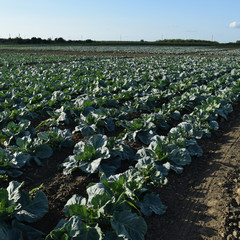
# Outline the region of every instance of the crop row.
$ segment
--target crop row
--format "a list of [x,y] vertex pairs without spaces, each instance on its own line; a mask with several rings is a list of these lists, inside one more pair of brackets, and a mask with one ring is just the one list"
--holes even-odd
[[[66,63],[2,66],[0,73],[0,129],[0,174],[12,178],[21,176],[24,165],[36,164],[43,167],[53,153],[67,147],[73,147],[73,152],[58,167],[67,175],[80,170],[88,174],[99,173],[99,182],[87,187],[87,198],[74,194],[67,202],[63,210],[65,217],[45,239],[143,239],[147,229],[143,216],[149,216],[153,213],[161,215],[166,211],[166,207],[161,203],[160,196],[152,192],[152,186],[166,185],[169,171],[182,172],[185,165],[190,163],[193,156],[202,156],[202,151],[197,142],[198,139],[211,136],[211,131],[218,129],[218,120],[222,118],[227,119],[227,115],[232,111],[232,105],[239,99],[240,81],[239,60],[234,58],[220,58],[216,59],[181,57],[118,58],[82,58]],[[1,193],[4,197],[3,210],[0,214],[0,233],[7,237],[12,236],[21,240],[23,232],[33,239],[42,239],[41,233],[27,224],[40,219],[47,211],[46,196],[40,191],[31,191],[30,195],[20,189],[22,185],[13,180],[7,189],[2,189]],[[127,171],[123,170],[122,165],[127,166]]]
[[11,45],[7,46],[1,45],[0,49],[9,50],[16,50],[20,51],[23,50],[43,52],[44,51],[54,51],[77,52],[96,52],[107,53],[111,52],[116,53],[139,54],[175,54],[179,55],[184,54],[209,55],[236,56],[240,56],[240,52],[239,48],[234,49],[222,48],[191,46],[187,47],[181,46],[137,46],[133,45],[127,46],[122,45],[110,46],[88,46],[84,45],[70,46],[45,45],[39,46],[30,45],[24,46],[17,46]]

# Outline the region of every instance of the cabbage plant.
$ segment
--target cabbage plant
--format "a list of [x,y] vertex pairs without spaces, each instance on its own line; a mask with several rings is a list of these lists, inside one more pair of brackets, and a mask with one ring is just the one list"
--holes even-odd
[[16,152],[12,154],[8,151],[1,148],[0,149],[0,175],[8,175],[12,177],[18,177],[23,174],[21,170],[20,172],[20,168],[24,166],[30,159],[30,155],[21,153],[22,152]]
[[135,119],[131,121],[119,121],[118,124],[125,128],[127,133],[125,135],[123,139],[127,139],[134,142],[139,141],[145,144],[149,144],[151,140],[150,140],[155,134],[156,127],[154,123],[149,120],[145,121],[141,119]]
[[67,159],[66,157],[65,161],[60,165],[63,169],[63,173],[65,174],[69,174],[73,171],[77,169],[80,169],[85,172],[90,173],[95,173],[99,170],[101,162],[101,161],[110,157],[109,149],[107,147],[107,136],[99,134],[96,135],[92,136],[89,140],[85,141],[86,142],[81,141],[76,144],[73,151],[74,155],[70,155]]
[[31,196],[29,192],[23,191],[21,189],[23,183],[12,181],[6,189],[2,188],[0,190],[0,239],[6,239],[13,240],[17,239],[21,240],[26,239],[30,239],[43,240],[43,233],[27,224],[33,223],[42,218],[48,211],[48,201],[46,196],[43,192],[39,191],[35,191],[35,196]]
[[29,156],[29,159],[33,159],[37,165],[41,166],[43,165],[41,161],[41,159],[45,159],[51,157],[53,153],[53,149],[46,143],[45,143],[40,139],[38,138],[32,139],[31,136],[25,136],[21,138],[17,138],[16,143],[16,145],[10,146],[7,148],[11,151],[20,152],[24,154]]
[[59,239],[79,238],[92,240],[97,239],[120,239],[143,240],[147,230],[147,226],[144,219],[141,215],[150,216],[153,212],[160,215],[166,211],[166,207],[162,203],[158,195],[149,192],[149,190],[144,186],[145,181],[134,168],[124,173],[112,176],[108,178],[102,177],[99,183],[89,185],[87,189],[88,199],[75,194],[67,202],[63,210],[65,215],[68,220],[62,219],[53,231],[47,236],[46,240]]

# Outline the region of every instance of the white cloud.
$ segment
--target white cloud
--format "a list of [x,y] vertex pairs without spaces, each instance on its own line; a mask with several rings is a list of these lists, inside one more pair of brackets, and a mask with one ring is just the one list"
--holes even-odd
[[240,28],[240,22],[237,22],[235,21],[229,24],[230,29],[231,28]]

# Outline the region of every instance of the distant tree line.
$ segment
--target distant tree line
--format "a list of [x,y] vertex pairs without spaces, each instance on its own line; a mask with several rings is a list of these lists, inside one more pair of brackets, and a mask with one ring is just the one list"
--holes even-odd
[[217,45],[220,43],[216,41],[199,40],[191,39],[184,40],[182,39],[166,39],[164,40],[160,40],[156,41],[156,43],[170,45],[196,45],[200,46],[198,45],[205,46]]
[[49,38],[47,39],[43,39],[39,37],[35,37],[24,39],[19,36],[20,37],[13,38],[3,39],[5,38],[0,38],[0,44],[12,44],[16,45],[21,44],[37,44],[41,45],[46,44],[72,45],[79,44],[103,45],[151,45],[172,46],[228,46],[240,46],[240,40],[239,40],[234,43],[220,43],[216,41],[199,40],[191,39],[168,39],[153,41],[145,41],[142,39],[139,41],[96,41],[89,39],[82,41],[84,40],[66,40],[61,37],[53,39]]
[[72,44],[77,43],[91,43],[94,41],[90,39],[84,40],[86,41],[76,40],[66,40],[61,37],[53,39],[49,38],[47,39],[43,39],[39,37],[35,37],[24,39],[20,37],[15,37],[17,38],[7,38],[9,39],[0,38],[0,44],[63,44],[68,43]]

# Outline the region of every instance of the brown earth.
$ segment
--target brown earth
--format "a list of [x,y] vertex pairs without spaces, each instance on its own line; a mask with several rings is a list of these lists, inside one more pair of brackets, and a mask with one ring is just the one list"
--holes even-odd
[[202,140],[199,145],[203,148],[204,154],[202,157],[194,159],[190,165],[186,167],[181,175],[173,174],[169,175],[169,182],[167,186],[155,191],[159,193],[162,200],[168,207],[166,214],[159,216],[155,215],[146,219],[148,224],[148,232],[146,238],[148,240],[198,240],[202,239],[221,240],[240,239],[240,103],[234,107],[234,112],[230,114],[228,121],[222,121],[219,130],[213,133],[211,138]]

